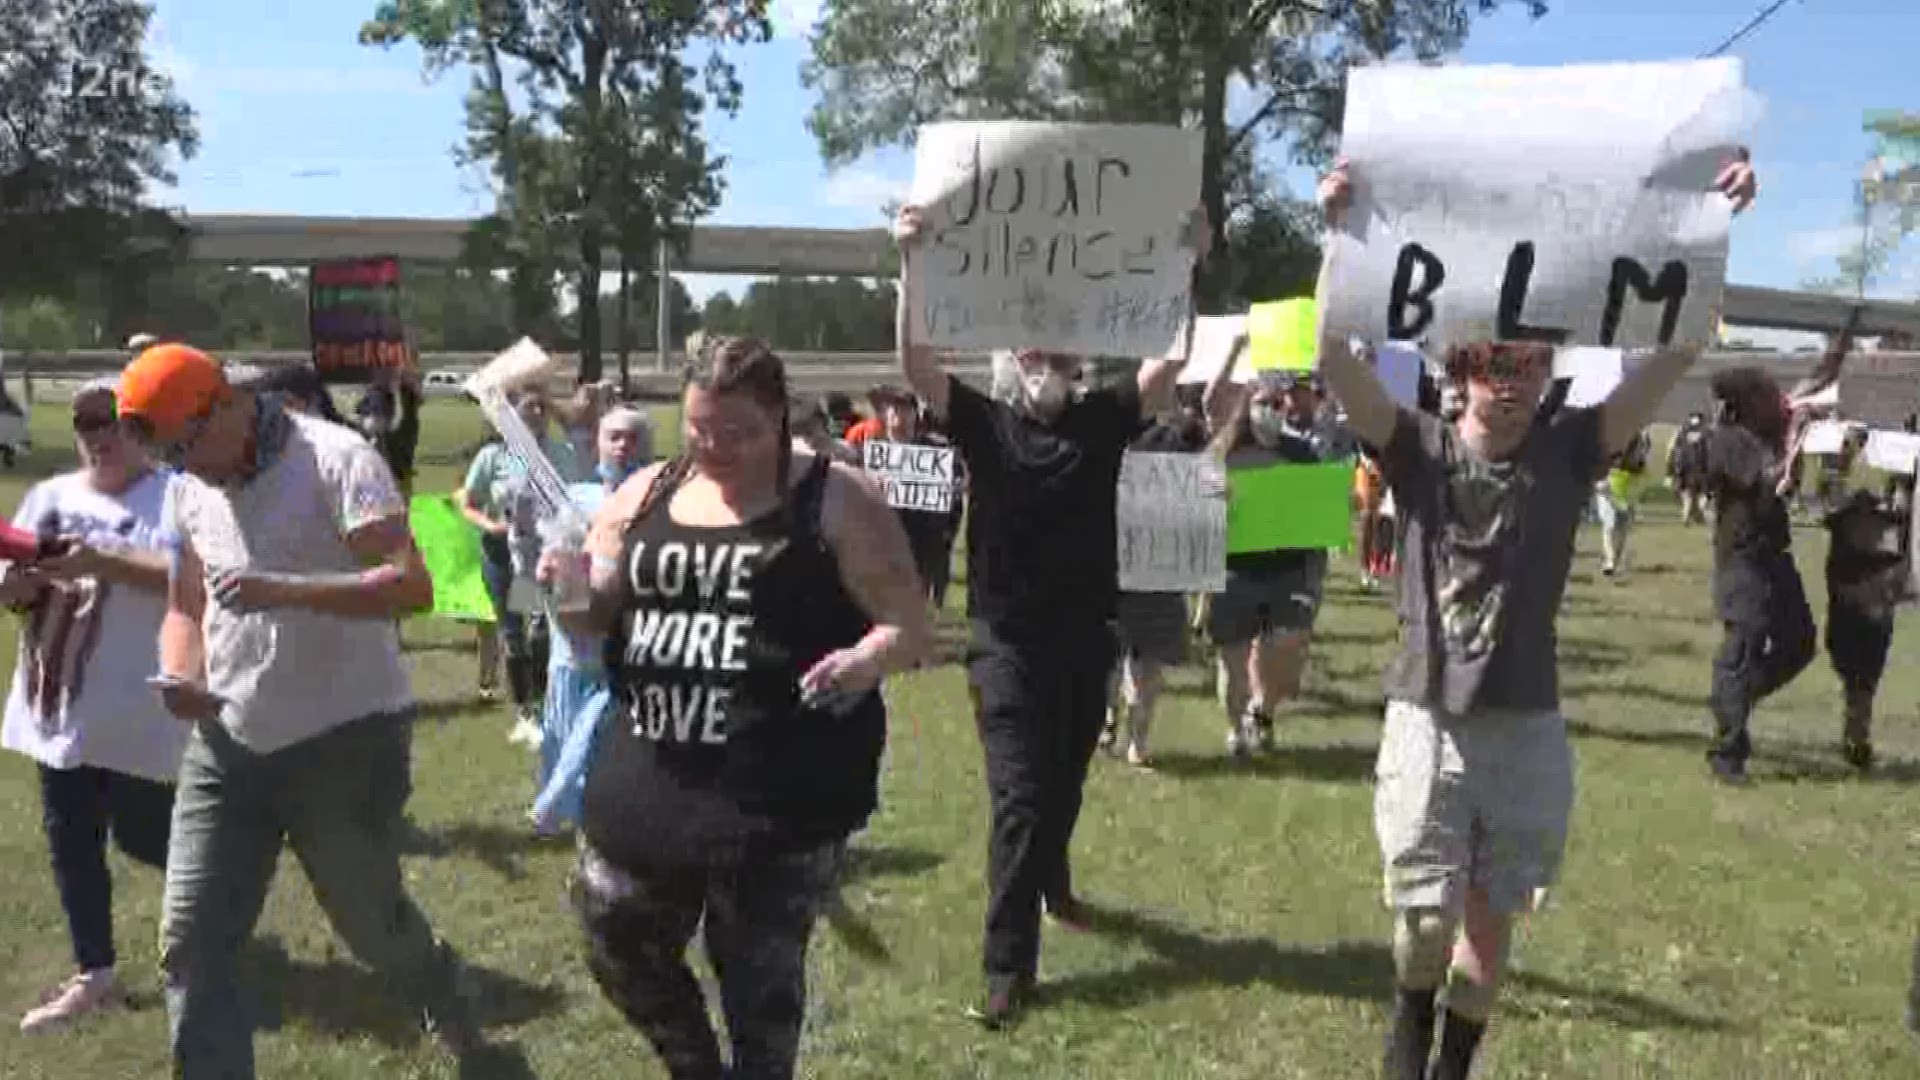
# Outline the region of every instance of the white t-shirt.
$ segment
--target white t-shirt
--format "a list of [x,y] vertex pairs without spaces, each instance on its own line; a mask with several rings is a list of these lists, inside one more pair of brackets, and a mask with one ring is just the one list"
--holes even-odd
[[[293,413],[287,445],[263,471],[237,489],[219,488],[188,474],[175,487],[169,521],[210,573],[232,569],[299,574],[350,573],[364,569],[345,542],[346,535],[378,519],[406,515],[406,503],[380,453],[349,429]],[[258,753],[270,753],[316,736],[349,721],[410,708],[414,699],[393,620],[348,618],[292,607],[240,614],[209,599],[203,621],[209,690],[228,701],[219,719],[238,742]]]
[[[170,716],[146,680],[156,671],[154,646],[166,604],[161,594],[111,583],[95,615],[80,615],[49,606],[42,618],[41,639],[48,645],[49,699],[58,704],[44,712],[30,703],[28,684],[35,666],[30,654],[29,623],[21,622],[15,669],[0,738],[5,746],[56,770],[90,766],[168,782],[174,781],[190,726]],[[171,547],[162,522],[170,477],[156,470],[117,496],[96,491],[82,471],[55,476],[31,488],[13,517],[14,525],[34,532],[49,515],[58,515],[60,533],[84,535],[96,543],[118,541],[133,549],[163,553]]]

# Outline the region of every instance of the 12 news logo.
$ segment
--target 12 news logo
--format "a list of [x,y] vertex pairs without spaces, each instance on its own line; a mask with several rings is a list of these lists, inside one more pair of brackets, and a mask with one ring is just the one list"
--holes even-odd
[[173,91],[173,81],[161,72],[141,66],[123,67],[94,60],[83,60],[75,62],[71,76],[72,95],[79,99],[130,98],[163,98]]

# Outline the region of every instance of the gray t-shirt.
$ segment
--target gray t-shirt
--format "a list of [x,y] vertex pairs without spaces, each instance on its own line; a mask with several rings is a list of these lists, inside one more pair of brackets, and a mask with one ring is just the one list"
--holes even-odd
[[1399,560],[1401,649],[1385,676],[1388,698],[1460,716],[1480,709],[1547,710],[1558,709],[1556,618],[1569,572],[1576,534],[1602,454],[1598,409],[1563,409],[1537,424],[1516,456],[1502,463],[1477,459],[1444,420],[1403,410],[1380,464],[1401,516]]

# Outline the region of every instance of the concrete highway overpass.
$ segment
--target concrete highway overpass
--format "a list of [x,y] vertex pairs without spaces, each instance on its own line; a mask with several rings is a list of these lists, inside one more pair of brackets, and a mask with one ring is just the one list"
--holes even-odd
[[[388,255],[411,261],[445,263],[460,262],[470,222],[466,220],[207,214],[187,217],[191,234],[190,259],[233,265],[300,266],[327,259]],[[887,231],[718,225],[695,225],[684,257],[673,261],[674,269],[689,272],[758,275],[893,277],[898,261]],[[1842,297],[1736,285],[1728,285],[1722,314],[1729,325],[1805,331],[1832,331],[1844,323],[1855,305],[1862,307],[1861,334],[1870,336],[1897,331],[1920,337],[1920,304],[1886,301],[1855,302]],[[608,249],[609,269],[618,269],[618,254]]]

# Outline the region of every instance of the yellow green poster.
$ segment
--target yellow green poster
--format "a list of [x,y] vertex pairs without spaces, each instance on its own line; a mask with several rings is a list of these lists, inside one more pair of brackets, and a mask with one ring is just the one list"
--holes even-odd
[[1351,499],[1354,465],[1349,458],[1336,461],[1306,464],[1282,463],[1263,467],[1228,470],[1227,552],[1233,554],[1280,550],[1322,550],[1347,548],[1351,538]]

